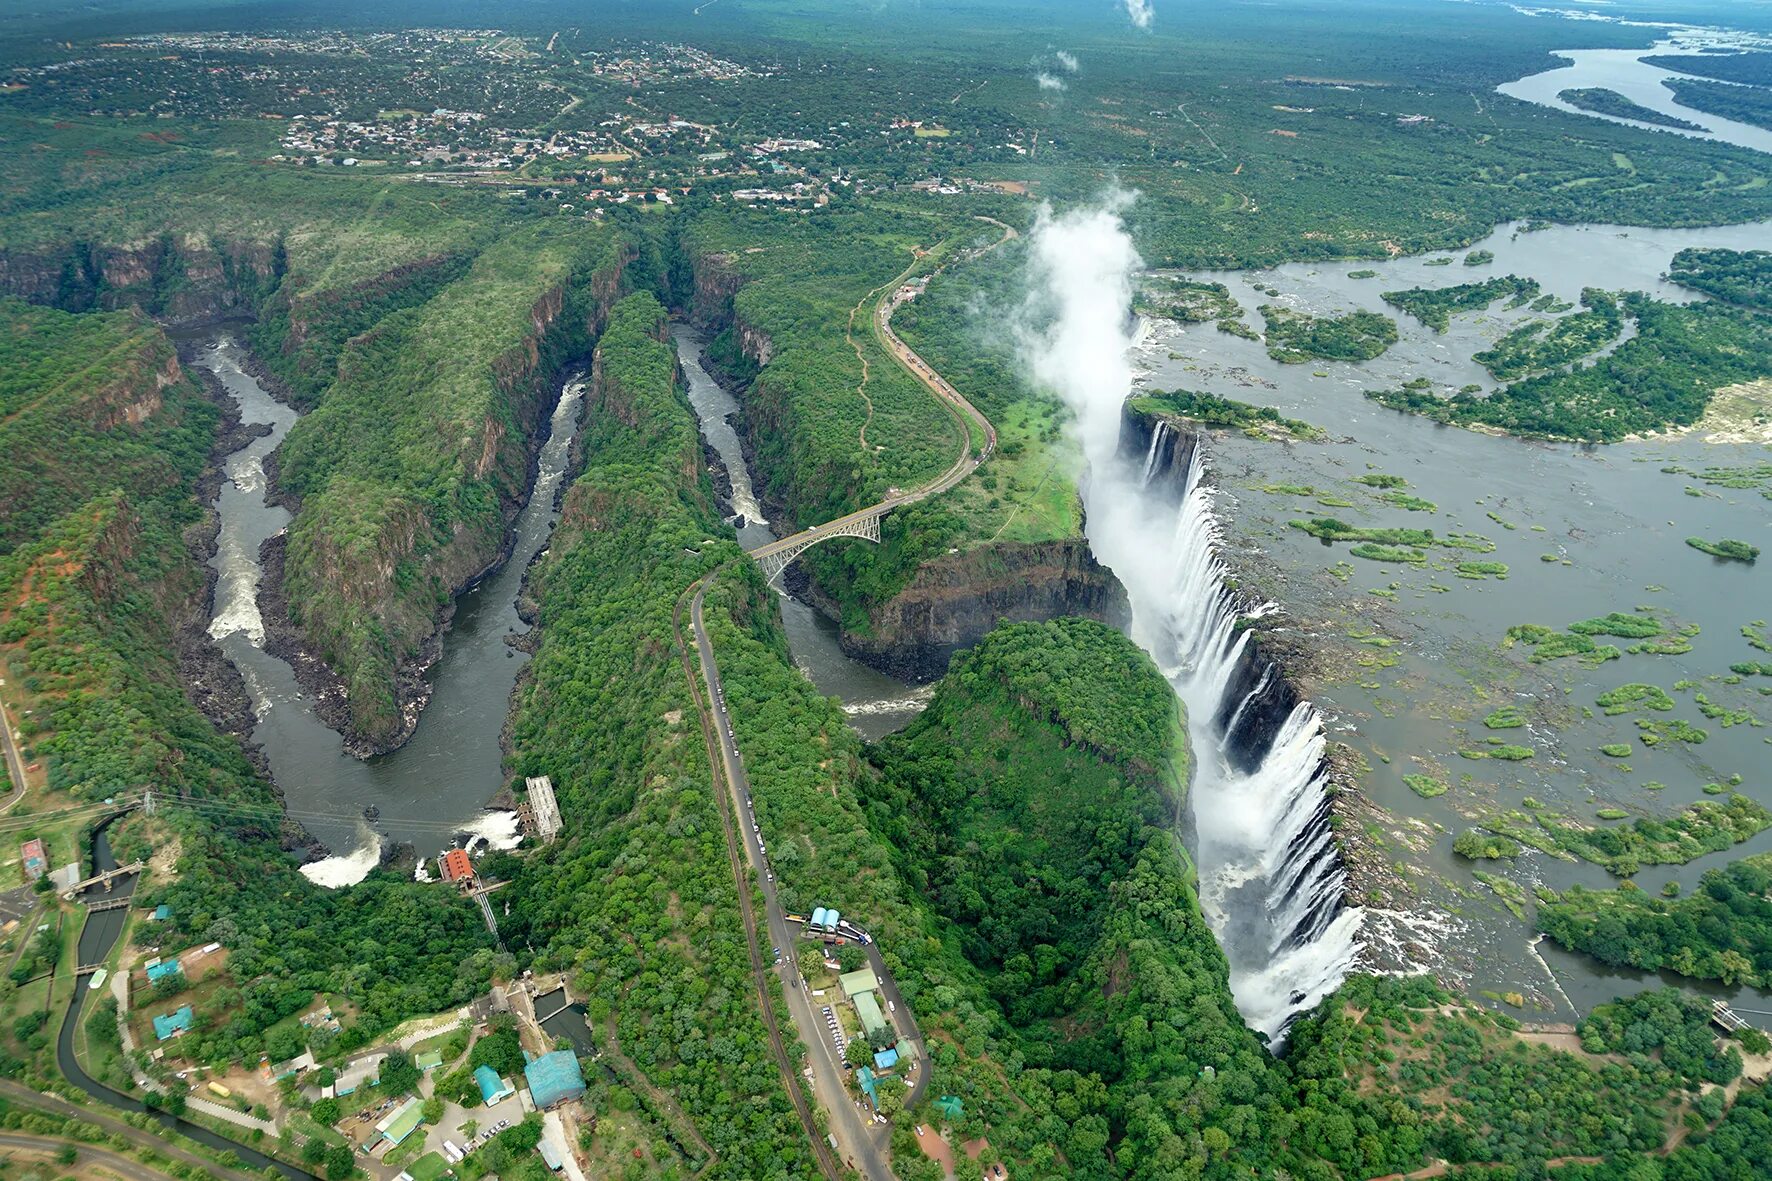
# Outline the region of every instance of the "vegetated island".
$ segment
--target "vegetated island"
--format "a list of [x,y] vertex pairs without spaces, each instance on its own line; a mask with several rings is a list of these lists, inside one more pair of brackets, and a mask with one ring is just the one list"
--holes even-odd
[[1654,55],[1639,59],[1645,64],[1683,74],[1724,81],[1772,87],[1772,52],[1743,52],[1726,54]]
[[1485,310],[1501,298],[1509,298],[1509,308],[1521,307],[1539,294],[1540,287],[1536,280],[1510,274],[1483,281],[1442,288],[1417,288],[1383,293],[1381,297],[1385,302],[1409,314],[1438,333],[1447,332],[1453,314]]
[[1678,252],[1670,262],[1668,279],[1681,285],[1745,307],[1772,311],[1772,250],[1737,251],[1725,248],[1687,247]]
[[1679,104],[1733,121],[1772,130],[1772,93],[1756,88],[1720,82],[1671,79],[1665,82]]
[[1267,349],[1271,358],[1286,364],[1299,364],[1311,359],[1362,361],[1375,359],[1398,340],[1397,324],[1388,317],[1375,312],[1360,310],[1337,316],[1316,316],[1269,304],[1259,308],[1265,320]]
[[1724,539],[1713,542],[1700,537],[1688,537],[1685,542],[1690,547],[1720,559],[1731,560],[1751,564],[1755,562],[1760,552],[1759,548],[1742,541],[1734,539]]
[[1628,882],[1608,891],[1575,887],[1538,909],[1537,928],[1563,947],[1590,955],[1611,967],[1628,966],[1647,971],[1669,970],[1691,978],[1716,980],[1730,986],[1772,987],[1772,854],[1760,854],[1705,873],[1695,893],[1678,901],[1653,897]]
[[1751,798],[1733,792],[1726,801],[1703,800],[1670,817],[1638,817],[1629,824],[1594,827],[1539,808],[1513,809],[1490,817],[1455,840],[1454,850],[1468,859],[1516,856],[1524,846],[1567,860],[1586,860],[1621,878],[1635,875],[1644,865],[1683,865],[1699,857],[1729,849],[1772,826],[1772,813]]
[[[1772,313],[1715,299],[1691,304],[1668,304],[1637,292],[1618,296],[1590,290],[1584,294],[1587,310],[1562,320],[1520,328],[1476,357],[1504,380],[1517,379],[1489,394],[1470,388],[1441,397],[1426,378],[1417,378],[1396,389],[1366,391],[1367,397],[1391,408],[1474,429],[1500,431],[1530,438],[1607,442],[1697,424],[1719,390],[1772,378]],[[1757,273],[1757,262],[1744,264],[1731,253],[1728,258],[1689,259],[1680,281],[1696,288],[1700,283],[1741,289],[1743,265]],[[1615,338],[1626,317],[1635,321],[1636,334],[1586,365],[1573,363]]]
[[1561,91],[1557,97],[1570,105],[1587,112],[1685,131],[1705,131],[1701,125],[1642,106],[1616,91],[1605,88],[1575,88]]
[[1254,438],[1287,438],[1310,441],[1320,441],[1328,437],[1325,430],[1307,422],[1282,416],[1274,408],[1256,406],[1206,393],[1179,390],[1167,392],[1156,392],[1131,399],[1130,408],[1137,413],[1174,416],[1190,419],[1209,427],[1239,429]]

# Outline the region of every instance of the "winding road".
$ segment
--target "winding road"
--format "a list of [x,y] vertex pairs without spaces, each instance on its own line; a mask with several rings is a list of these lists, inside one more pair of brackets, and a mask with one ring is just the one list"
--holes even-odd
[[[962,446],[953,464],[940,475],[920,486],[748,551],[752,558],[760,560],[783,553],[800,551],[828,537],[845,535],[843,530],[881,516],[892,509],[923,500],[954,488],[994,453],[998,436],[990,420],[902,340],[890,327],[891,316],[899,305],[902,277],[877,302],[872,315],[877,337],[898,362],[943,404],[961,428]],[[988,247],[961,256],[972,257],[996,249],[1019,235],[1013,227],[989,218],[981,218],[1002,228],[1004,236]],[[984,445],[975,451],[971,443],[974,427],[984,435]]]

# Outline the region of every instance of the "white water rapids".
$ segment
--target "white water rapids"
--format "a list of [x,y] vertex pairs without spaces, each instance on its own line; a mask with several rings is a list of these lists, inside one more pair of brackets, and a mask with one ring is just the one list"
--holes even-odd
[[[1270,666],[1238,679],[1251,633],[1240,624],[1263,609],[1246,610],[1227,590],[1220,529],[1198,446],[1193,449],[1178,507],[1163,464],[1163,434],[1130,462],[1119,455],[1120,408],[1132,389],[1131,276],[1140,263],[1120,219],[1124,197],[1102,207],[1040,217],[1029,239],[1030,291],[1019,336],[1024,359],[1036,380],[1060,393],[1071,409],[1090,470],[1083,492],[1091,550],[1125,585],[1132,610],[1131,637],[1152,655],[1187,708],[1194,767],[1190,799],[1195,830],[1202,906],[1229,959],[1232,994],[1246,1022],[1278,1044],[1289,1021],[1335,990],[1359,953],[1363,911],[1342,904],[1346,876],[1330,826],[1322,720],[1313,706],[1301,700],[1277,728],[1246,732],[1253,702],[1271,689],[1277,674]],[[1251,687],[1236,704],[1224,701],[1233,682]]]

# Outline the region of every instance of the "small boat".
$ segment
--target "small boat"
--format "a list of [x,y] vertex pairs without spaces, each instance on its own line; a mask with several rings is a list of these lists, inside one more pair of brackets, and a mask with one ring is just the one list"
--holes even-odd
[[89,990],[96,991],[100,989],[104,984],[108,975],[108,969],[104,968],[99,968],[93,974],[89,983]]

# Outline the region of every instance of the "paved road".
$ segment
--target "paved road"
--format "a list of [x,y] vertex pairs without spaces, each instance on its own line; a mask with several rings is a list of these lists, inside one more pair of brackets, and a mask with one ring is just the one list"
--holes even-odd
[[0,814],[9,811],[22,799],[26,785],[26,767],[14,736],[15,732],[8,711],[0,700],[0,746],[3,750],[5,762],[12,789],[0,802]]
[[[797,931],[786,922],[757,832],[752,826],[751,790],[726,711],[723,687],[703,618],[704,583],[696,587],[690,606],[690,618],[708,702],[697,701],[712,723],[731,808],[742,820],[737,827],[745,858],[765,899],[765,929],[773,947],[783,949],[781,961],[772,967],[780,982],[800,1040],[807,1047],[813,1093],[828,1115],[830,1132],[835,1136],[844,1162],[870,1181],[890,1181],[893,1175],[887,1162],[888,1129],[862,1116],[844,1086],[845,1073],[814,1000],[802,986],[792,955]],[[741,904],[748,906],[748,889],[740,887]],[[755,933],[754,915],[747,914],[747,926]]]
[[58,1171],[84,1165],[98,1164],[130,1181],[170,1181],[171,1175],[111,1150],[71,1140],[12,1132],[0,1132],[0,1147],[52,1154],[65,1147],[73,1146],[78,1154],[75,1166],[57,1166]]
[[0,1094],[21,1106],[39,1109],[60,1117],[73,1117],[98,1127],[109,1135],[121,1136],[138,1147],[204,1170],[210,1175],[228,1181],[263,1181],[262,1174],[222,1167],[214,1162],[171,1143],[163,1137],[134,1127],[97,1110],[80,1107],[56,1096],[46,1095],[9,1080],[0,1080]]
[[[748,812],[749,788],[725,714],[723,689],[703,621],[703,597],[708,579],[694,584],[690,613],[707,699],[697,689],[682,631],[682,603],[680,599],[673,620],[679,652],[713,762],[716,754],[725,774],[714,772],[716,799],[722,821],[762,1015],[784,1087],[796,1109],[827,1181],[837,1181],[843,1171],[829,1144],[819,1130],[779,1028],[768,984],[768,962],[761,946],[752,899],[751,876],[743,867],[746,859],[754,871],[760,863],[752,842],[742,839],[743,825],[734,825],[733,810]],[[820,1072],[815,1071],[813,1080],[820,1102],[832,1116],[832,1130],[847,1163],[858,1155],[873,1167],[864,1171],[864,1177],[886,1181],[891,1177],[866,1138],[854,1133],[843,1120],[847,1100],[832,1104]],[[767,932],[779,948],[784,942],[778,934],[787,928],[770,882],[764,882]],[[803,1042],[808,1028],[791,993],[787,998]],[[850,1122],[859,1123],[859,1117],[849,1108]],[[723,778],[728,790],[719,790]]]

